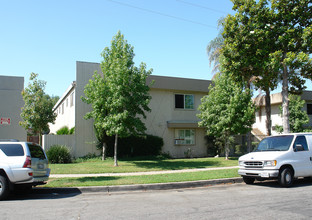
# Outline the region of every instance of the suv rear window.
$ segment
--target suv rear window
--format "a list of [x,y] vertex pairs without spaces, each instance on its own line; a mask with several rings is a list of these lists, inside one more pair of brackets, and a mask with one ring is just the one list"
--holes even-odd
[[6,153],[6,156],[24,156],[24,150],[22,146],[23,145],[17,144],[0,144],[0,150],[2,150],[5,155]]
[[32,158],[45,159],[46,159],[45,155],[42,148],[38,145],[29,144],[28,142],[28,145],[30,152]]

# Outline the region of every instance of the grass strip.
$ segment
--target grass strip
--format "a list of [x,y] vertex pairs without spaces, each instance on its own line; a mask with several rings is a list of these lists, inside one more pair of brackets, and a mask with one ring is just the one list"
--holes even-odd
[[120,159],[118,162],[119,166],[114,168],[113,158],[108,158],[107,160],[103,161],[99,158],[67,164],[50,164],[51,174],[79,174],[102,173],[116,173],[139,172],[155,171],[170,170],[177,170],[190,169],[201,168],[222,167],[237,166],[237,158],[230,158],[230,160],[226,160],[222,157],[220,158],[204,158],[182,159],[159,159],[155,158],[145,159]]
[[216,170],[185,173],[165,174],[161,174],[141,176],[131,176],[115,177],[117,176],[109,177],[94,177],[72,178],[52,178],[47,182],[49,183],[43,187],[72,187],[95,186],[100,186],[123,185],[141,184],[162,183],[176,182],[193,181],[202,180],[217,179],[228,178],[239,177],[238,172],[237,174],[238,169],[226,169],[222,170]]

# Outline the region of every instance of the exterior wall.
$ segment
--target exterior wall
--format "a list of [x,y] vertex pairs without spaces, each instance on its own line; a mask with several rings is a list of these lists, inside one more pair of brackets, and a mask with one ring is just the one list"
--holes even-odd
[[[150,94],[152,97],[150,104],[151,112],[147,113],[147,117],[145,122],[147,129],[147,133],[155,135],[162,137],[164,141],[164,145],[162,151],[171,155],[171,156],[176,158],[185,157],[185,153],[190,149],[192,153],[192,156],[197,157],[207,156],[207,149],[204,138],[205,132],[203,128],[194,127],[194,123],[189,122],[195,122],[196,124],[199,119],[195,116],[200,112],[197,109],[201,101],[199,100],[207,93],[201,92],[182,91],[176,90],[150,89]],[[195,129],[195,145],[175,145],[175,129]],[[194,110],[175,109],[175,94],[194,94]],[[168,121],[183,122],[187,122],[179,124],[168,127]]]
[[63,127],[66,126],[70,129],[74,127],[75,127],[75,86],[70,86],[70,87],[63,97],[60,98],[60,102],[57,103],[54,110],[57,114],[56,120],[55,120],[54,124],[49,125],[51,134],[55,134],[57,130],[58,130]]
[[75,124],[76,144],[75,151],[74,155],[77,157],[84,156],[89,153],[100,153],[96,148],[96,138],[94,134],[93,123],[93,119],[86,120],[83,118],[86,113],[92,110],[91,106],[81,101],[81,97],[84,96],[84,87],[92,77],[95,71],[101,72],[99,63],[80,62],[76,62],[76,86],[75,101],[76,105],[75,120]]
[[6,119],[10,119],[10,124],[0,123],[0,139],[17,139],[21,141],[27,141],[27,134],[25,129],[18,124],[22,120],[20,116],[21,112],[21,108],[24,106],[24,102],[21,93],[24,88],[24,78],[22,77],[0,76],[0,118]]
[[[148,134],[156,135],[162,137],[164,141],[163,152],[168,153],[174,157],[185,157],[185,152],[189,151],[191,156],[199,157],[207,155],[207,149],[204,138],[205,134],[204,129],[198,128],[197,124],[198,120],[196,116],[198,106],[202,97],[207,94],[210,81],[206,80],[200,80],[179,78],[155,76],[150,76],[147,81],[148,85],[152,80],[154,83],[151,87],[150,94],[152,97],[150,104],[151,112],[147,114],[147,118],[145,122]],[[89,153],[101,153],[96,148],[96,138],[94,134],[93,123],[93,119],[86,120],[83,118],[86,113],[92,110],[91,106],[82,102],[81,97],[84,96],[84,87],[92,77],[95,71],[101,72],[99,63],[77,62],[76,67],[75,107],[74,117],[75,125],[75,140],[72,149],[73,156],[77,157],[84,156]],[[175,128],[184,129],[195,129],[195,144],[191,145],[175,145]],[[175,94],[194,94],[194,110],[175,109]],[[59,128],[64,126],[65,121],[61,117],[57,119],[56,124]],[[173,123],[168,124],[173,121]]]
[[[274,129],[275,126],[278,125],[282,126],[282,117],[280,114],[280,109],[279,109],[282,104],[282,98],[281,93],[271,94],[271,110],[272,130],[272,135],[277,134],[277,133]],[[261,109],[256,112],[256,121],[254,125],[253,124],[253,128],[257,128],[264,134],[266,134],[266,117],[264,100],[263,98],[260,102],[259,107]],[[300,98],[306,102],[302,111],[307,111],[307,104],[312,104],[312,91],[304,91]],[[310,120],[308,124],[305,126],[312,126],[312,115],[309,115]]]

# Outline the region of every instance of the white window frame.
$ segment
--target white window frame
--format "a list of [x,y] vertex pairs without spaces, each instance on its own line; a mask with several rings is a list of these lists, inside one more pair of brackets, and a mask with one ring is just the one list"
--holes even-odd
[[[174,101],[175,109],[179,109],[190,110],[194,110],[195,106],[195,98],[194,94],[181,94],[177,93],[175,94],[174,95]],[[183,95],[183,108],[180,108],[176,107],[176,95]],[[186,98],[187,96],[191,96],[192,98],[192,102],[193,102],[191,107],[186,107]]]
[[[195,145],[195,139],[196,141],[195,134],[195,129],[175,129],[175,133],[174,138],[175,136],[174,143],[176,145]],[[189,135],[186,134],[189,132]]]

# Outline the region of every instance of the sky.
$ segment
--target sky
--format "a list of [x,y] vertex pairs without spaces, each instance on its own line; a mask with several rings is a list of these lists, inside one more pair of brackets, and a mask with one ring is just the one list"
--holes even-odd
[[52,96],[61,96],[75,79],[76,69],[76,61],[96,62],[100,63],[102,60],[101,53],[105,47],[109,47],[113,37],[119,30],[123,34],[128,43],[134,47],[135,57],[134,61],[137,67],[142,62],[146,63],[148,69],[152,68],[155,75],[201,79],[211,79],[213,75],[206,50],[207,44],[218,35],[217,20],[233,13],[232,9],[233,3],[229,0],[96,0],[53,0],[48,1],[36,0],[25,1],[21,0],[0,0],[0,75],[13,76],[23,76],[25,81],[25,88],[28,84],[31,71],[39,74],[38,79],[46,81],[45,92]]
[[102,61],[101,53],[105,47],[109,47],[113,37],[120,30],[126,40],[134,47],[136,67],[142,62],[146,63],[148,69],[152,68],[155,75],[203,79],[211,79],[212,75],[206,50],[208,43],[218,35],[217,20],[232,12],[232,2],[228,0],[104,0],[55,0],[51,1],[33,0],[26,1],[22,0],[0,0],[0,63],[0,75],[13,76],[23,76],[25,81],[25,88],[28,84],[31,72],[39,73],[38,79],[46,81],[45,92],[50,95],[61,96],[75,78],[76,70],[76,61],[98,62]]

